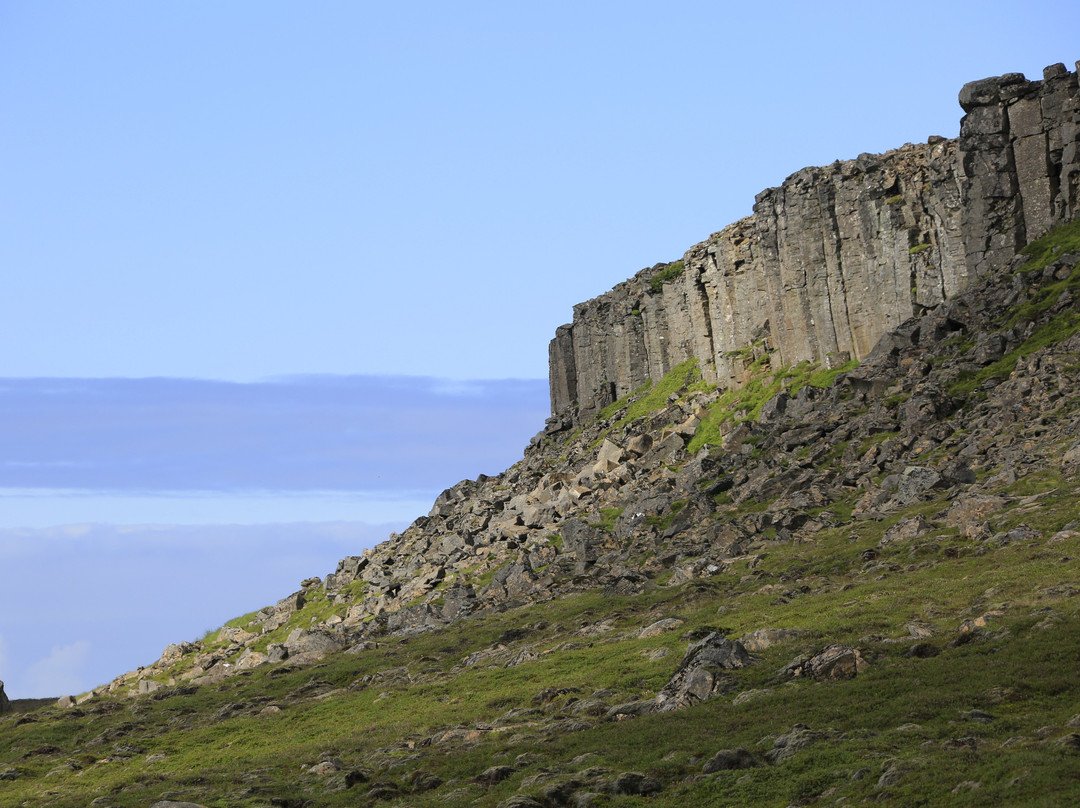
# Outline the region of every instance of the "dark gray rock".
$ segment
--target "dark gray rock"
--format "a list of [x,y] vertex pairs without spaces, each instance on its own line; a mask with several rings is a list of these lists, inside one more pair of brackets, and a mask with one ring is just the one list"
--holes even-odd
[[896,493],[889,504],[890,508],[904,507],[914,503],[920,501],[924,493],[944,484],[943,478],[936,470],[926,467],[909,466],[905,468],[898,481]]
[[664,788],[658,779],[638,772],[623,772],[612,783],[611,790],[614,794],[635,795],[644,795],[660,792]]
[[290,633],[284,644],[290,659],[297,661],[314,661],[328,654],[342,649],[345,645],[341,640],[322,631],[308,631],[297,628]]
[[789,664],[781,673],[788,676],[804,676],[820,680],[839,680],[853,678],[866,667],[866,663],[857,649],[841,644],[834,644],[827,647],[811,657],[798,659]]
[[745,668],[751,661],[749,654],[740,642],[730,640],[715,631],[695,644],[691,645],[677,671],[656,697],[656,710],[664,712],[696,704],[726,690],[731,683],[723,672]]
[[905,653],[906,657],[918,659],[924,659],[933,657],[938,655],[941,651],[935,646],[928,643],[914,643]]
[[746,750],[741,748],[721,750],[703,765],[703,773],[708,774],[728,770],[749,768],[759,765],[759,761],[750,753]]
[[826,732],[812,730],[804,724],[795,724],[789,732],[774,739],[772,749],[765,753],[766,760],[775,764],[781,763],[795,755],[799,751],[828,737]]
[[522,795],[514,795],[507,799],[498,803],[496,808],[546,808],[542,802],[535,798],[527,795]]
[[502,765],[499,765],[490,767],[476,777],[477,781],[487,785],[492,785],[501,782],[511,776],[516,771],[512,766]]

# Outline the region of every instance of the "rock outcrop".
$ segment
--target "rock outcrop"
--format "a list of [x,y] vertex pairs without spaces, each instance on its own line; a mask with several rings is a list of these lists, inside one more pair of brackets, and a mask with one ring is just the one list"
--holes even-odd
[[4,690],[4,685],[2,681],[0,681],[0,715],[4,714],[12,710],[11,703]]
[[1020,73],[968,83],[959,94],[964,115],[958,139],[932,137],[928,143],[800,171],[757,196],[753,213],[690,248],[680,261],[648,268],[603,295],[575,306],[573,323],[559,327],[548,349],[552,413],[585,417],[650,380],[657,381],[683,360],[697,358],[706,380],[730,388],[745,383],[749,365],[765,350],[775,351],[780,366],[808,360],[831,367],[866,356],[885,332],[999,270],[1021,246],[1056,224],[1073,220],[1080,209],[1080,100],[1076,75],[1059,64],[1046,68],[1043,81],[1028,81]]

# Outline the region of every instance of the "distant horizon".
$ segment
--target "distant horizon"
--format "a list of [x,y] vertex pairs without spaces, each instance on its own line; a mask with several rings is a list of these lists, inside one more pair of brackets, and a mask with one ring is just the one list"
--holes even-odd
[[[166,643],[194,639],[234,616],[269,605],[298,588],[302,578],[330,574],[341,557],[358,555],[428,512],[439,492],[466,477],[500,473],[522,457],[524,447],[547,418],[546,380],[449,380],[424,377],[357,375],[328,378],[304,374],[273,382],[247,384],[162,377],[147,379],[0,379],[0,463],[0,558],[7,584],[0,591],[0,677],[10,698],[77,695],[139,665],[151,665]],[[55,577],[65,582],[59,591],[50,587],[42,605],[42,583]]]

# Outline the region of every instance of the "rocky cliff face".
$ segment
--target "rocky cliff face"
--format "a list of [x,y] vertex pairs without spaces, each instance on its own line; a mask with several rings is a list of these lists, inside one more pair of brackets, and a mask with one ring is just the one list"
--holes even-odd
[[832,366],[867,355],[881,336],[909,318],[945,301],[1001,267],[1019,248],[1054,225],[1076,218],[1080,207],[1080,99],[1077,76],[1060,64],[1046,68],[1042,82],[1014,74],[968,83],[959,94],[964,115],[958,139],[931,138],[928,143],[800,171],[757,196],[753,213],[689,249],[680,262],[645,269],[605,294],[574,307],[573,323],[559,327],[548,349],[552,413],[589,416],[601,406],[663,376],[683,360],[697,358],[706,380],[728,388],[744,384],[749,364],[764,351],[774,351],[781,366],[806,360]]

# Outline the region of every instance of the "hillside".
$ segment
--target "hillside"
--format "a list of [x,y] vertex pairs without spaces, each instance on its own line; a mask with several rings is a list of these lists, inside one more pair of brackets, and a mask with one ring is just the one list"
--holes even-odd
[[56,706],[0,717],[0,805],[148,807],[167,800],[206,806],[501,806],[505,808],[656,805],[1072,805],[1079,801],[1080,708],[1076,701],[1080,535],[1080,221],[1064,206],[1051,232],[975,273],[959,288],[916,311],[844,363],[823,357],[795,361],[765,332],[723,354],[739,378],[719,385],[708,361],[692,354],[606,405],[558,410],[512,469],[452,486],[408,529],[260,612],[239,617],[198,641],[169,645],[156,663]]

